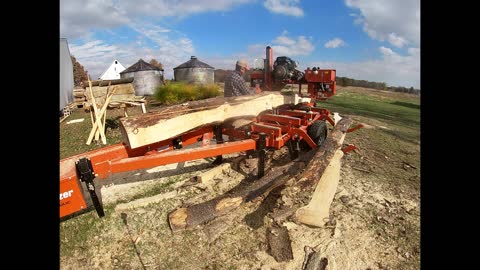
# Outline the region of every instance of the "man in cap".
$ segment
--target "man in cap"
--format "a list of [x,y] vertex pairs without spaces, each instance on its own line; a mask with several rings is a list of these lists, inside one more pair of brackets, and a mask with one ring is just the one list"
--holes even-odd
[[235,70],[228,75],[225,80],[224,91],[224,96],[227,97],[246,95],[253,94],[256,92],[250,88],[246,83],[242,76],[249,68],[247,61],[243,60],[239,60],[236,62],[236,66]]

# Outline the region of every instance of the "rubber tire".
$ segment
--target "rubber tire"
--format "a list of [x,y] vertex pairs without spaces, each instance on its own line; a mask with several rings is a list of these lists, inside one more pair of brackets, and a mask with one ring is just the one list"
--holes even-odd
[[[325,121],[324,120],[322,121],[317,121],[315,122],[307,128],[307,133],[317,145],[319,147],[325,142],[328,132],[327,126]],[[301,142],[300,140],[300,146],[302,150],[309,150],[312,148],[304,141],[306,140],[302,140]]]

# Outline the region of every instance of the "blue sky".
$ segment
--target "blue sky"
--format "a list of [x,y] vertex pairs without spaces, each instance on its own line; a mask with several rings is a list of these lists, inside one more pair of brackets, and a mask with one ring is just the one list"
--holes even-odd
[[194,54],[200,60],[220,69],[233,69],[236,59],[246,59],[252,65],[255,58],[265,58],[265,46],[271,45],[274,50],[274,57],[287,56],[299,62],[301,70],[314,66],[337,70],[337,75],[372,81],[385,82],[390,86],[400,86],[420,88],[420,0],[209,0],[88,0],[84,1],[60,0],[60,37],[67,38],[71,52],[95,80],[116,59],[127,68],[141,58],[147,61],[154,58],[164,64],[166,78],[173,78],[173,68],[189,60]]

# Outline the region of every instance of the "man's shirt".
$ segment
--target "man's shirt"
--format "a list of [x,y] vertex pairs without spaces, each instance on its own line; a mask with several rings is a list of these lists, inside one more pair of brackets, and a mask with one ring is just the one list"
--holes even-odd
[[229,74],[225,80],[224,93],[224,97],[238,96],[251,94],[251,92],[245,81],[241,75],[239,71],[235,70]]

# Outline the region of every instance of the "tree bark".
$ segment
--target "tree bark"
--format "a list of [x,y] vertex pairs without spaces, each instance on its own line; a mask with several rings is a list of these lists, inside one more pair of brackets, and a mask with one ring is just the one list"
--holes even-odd
[[242,203],[251,201],[255,199],[263,199],[271,190],[284,184],[293,177],[302,180],[298,183],[303,189],[302,193],[306,193],[310,192],[310,196],[317,183],[334,155],[335,151],[341,147],[342,139],[352,122],[352,119],[344,118],[337,123],[337,124],[322,146],[314,150],[304,153],[297,159],[285,165],[272,168],[260,179],[250,184],[240,185],[220,196],[206,202],[186,207],[181,207],[169,213],[168,217],[170,226],[173,232],[192,228],[197,225],[205,223],[215,218],[225,214],[241,205]]

